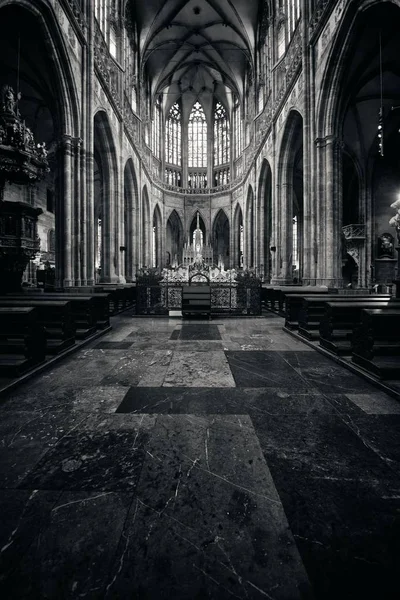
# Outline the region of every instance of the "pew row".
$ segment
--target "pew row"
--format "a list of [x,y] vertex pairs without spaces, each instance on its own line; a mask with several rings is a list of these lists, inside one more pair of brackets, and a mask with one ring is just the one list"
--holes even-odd
[[46,333],[45,329],[38,321],[38,314],[36,308],[24,307],[0,307],[0,375],[7,377],[17,377],[23,374],[33,367],[40,364],[45,361],[46,347]]
[[15,299],[26,299],[38,301],[65,300],[71,302],[71,310],[76,326],[76,339],[84,339],[94,333],[96,329],[103,329],[110,326],[109,309],[110,295],[103,293],[90,294],[86,295],[82,294],[57,293],[32,293],[28,291],[21,294],[6,295],[6,298]]
[[[290,312],[288,316],[290,316],[289,329],[295,329],[296,325],[298,326],[299,334],[309,340],[318,340],[320,336],[319,331],[320,327],[320,323],[324,315],[327,303],[330,302],[352,303],[357,302],[389,302],[392,296],[388,295],[343,296],[339,295],[336,296],[324,295],[317,296],[303,297],[300,308],[296,301],[295,309]],[[288,306],[290,305],[292,298],[288,299]]]
[[384,309],[366,309],[362,311],[359,325],[354,328],[352,343],[353,343],[353,350],[352,361],[359,366],[382,379],[400,379],[400,303],[398,308],[389,307]]
[[309,286],[279,286],[281,287],[263,288],[263,295],[266,307],[267,308],[274,312],[278,312],[281,316],[285,316],[285,307],[287,298],[292,295],[306,295],[333,294],[337,293],[337,290],[329,290],[325,287]]
[[75,326],[72,315],[70,302],[57,300],[47,301],[25,299],[17,300],[9,299],[2,297],[0,301],[0,307],[9,308],[18,307],[36,308],[37,312],[38,323],[44,327],[46,332],[46,354],[56,354],[75,344]]
[[320,324],[320,346],[335,354],[340,355],[351,355],[352,351],[352,337],[354,327],[360,323],[363,308],[364,309],[392,309],[400,306],[400,302],[392,298],[390,301],[338,302],[330,302],[326,303],[325,311]]

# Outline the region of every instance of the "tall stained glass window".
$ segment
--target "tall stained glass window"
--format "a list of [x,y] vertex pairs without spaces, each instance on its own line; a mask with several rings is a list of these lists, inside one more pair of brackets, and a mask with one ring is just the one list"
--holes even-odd
[[175,103],[171,108],[166,122],[165,141],[166,146],[165,153],[166,162],[170,164],[180,166],[181,164],[181,110],[179,104]]
[[214,115],[214,165],[217,166],[228,163],[230,160],[230,140],[229,123],[226,112],[222,104],[219,101],[216,105]]
[[199,102],[196,102],[193,107],[189,117],[188,130],[188,167],[207,167],[207,123],[203,108]]

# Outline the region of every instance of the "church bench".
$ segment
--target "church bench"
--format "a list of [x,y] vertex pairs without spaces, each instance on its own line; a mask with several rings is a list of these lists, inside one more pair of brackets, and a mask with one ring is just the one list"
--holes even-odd
[[38,323],[38,317],[36,308],[22,307],[0,307],[0,375],[7,377],[16,377],[21,375],[34,366],[41,363],[45,360],[46,342],[46,333],[44,327]]
[[55,300],[49,301],[29,300],[15,300],[2,297],[0,301],[0,307],[31,307],[37,309],[38,321],[46,330],[46,354],[56,354],[69,347],[75,343],[75,325],[72,316],[71,309],[71,305],[69,301],[61,301]]
[[77,293],[62,292],[36,293],[30,291],[22,293],[24,294],[22,295],[33,299],[60,300],[70,301],[73,308],[73,302],[76,297],[79,300],[86,298],[92,299],[93,307],[94,319],[97,329],[103,329],[110,326],[110,294],[98,292],[94,293]]
[[320,345],[326,349],[336,354],[351,354],[352,346],[352,336],[354,327],[360,322],[362,311],[364,309],[375,309],[396,308],[396,303],[400,308],[400,301],[393,299],[389,301],[379,301],[375,300],[360,302],[327,302],[325,311],[320,323]]
[[288,298],[294,295],[313,296],[315,295],[328,294],[332,295],[337,294],[337,290],[329,290],[326,288],[317,287],[309,286],[311,287],[303,286],[296,286],[292,287],[283,287],[279,288],[278,299],[278,306],[275,300],[275,310],[277,309],[279,314],[284,317],[286,316],[286,302]]
[[75,337],[78,339],[84,339],[95,332],[96,328],[96,322],[95,303],[93,296],[73,295],[60,293],[34,294],[28,293],[7,295],[6,298],[18,300],[32,300],[39,301],[64,300],[71,303],[71,309],[72,317],[75,323]]
[[[296,302],[289,315],[290,319],[290,324],[289,329],[295,329],[296,325],[298,326],[299,334],[310,340],[315,340],[319,339],[319,334],[320,322],[324,315],[327,302],[353,302],[372,301],[387,302],[391,299],[390,295],[357,295],[352,296],[346,295],[330,295],[322,295],[306,297],[302,297],[301,306]],[[291,304],[293,296],[288,298],[288,306]]]
[[384,309],[366,309],[362,311],[361,317],[359,325],[355,327],[352,340],[353,348],[352,361],[366,370],[382,379],[400,379],[400,303],[398,308],[388,307]]
[[133,293],[131,290],[126,290],[122,287],[115,286],[104,284],[102,285],[95,286],[95,294],[100,293],[107,293],[109,296],[109,315],[115,315],[124,310],[128,307],[128,297],[131,298]]

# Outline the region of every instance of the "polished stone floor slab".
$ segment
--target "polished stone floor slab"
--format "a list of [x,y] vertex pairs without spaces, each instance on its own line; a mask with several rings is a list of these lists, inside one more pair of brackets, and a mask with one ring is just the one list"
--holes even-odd
[[113,560],[132,499],[131,495],[114,493],[82,492],[71,492],[67,491],[58,496],[49,513],[49,507],[52,501],[52,494],[39,492],[42,504],[48,503],[40,510],[47,513],[40,531],[29,531],[29,537],[34,538],[30,546],[14,564],[14,569],[4,577],[0,586],[9,593],[2,597],[13,598],[103,598],[105,592],[109,568]]
[[225,355],[223,351],[197,352],[189,352],[176,351],[174,353],[163,384],[164,386],[181,387],[234,387],[235,383]]
[[20,489],[35,489],[88,491],[92,490],[111,491],[133,491],[137,484],[140,474],[145,454],[144,450],[148,437],[147,432],[115,431],[76,432],[64,437],[58,444],[43,457],[29,474],[19,485]]
[[[242,416],[244,427],[218,416],[188,420],[178,416],[159,417],[137,489],[137,498],[132,507],[116,559],[108,597],[176,598],[256,598],[269,597],[294,599],[304,597],[309,584],[272,480],[248,417]],[[135,570],[133,586],[131,576]]]
[[296,373],[295,369],[282,358],[279,353],[266,351],[243,351],[233,352],[227,351],[226,355],[237,386],[242,387],[280,387],[286,391],[313,391],[312,383],[307,382],[300,374]]
[[221,336],[217,325],[197,324],[183,324],[181,329],[179,338],[182,340],[220,340]]
[[[397,402],[362,379],[282,331],[283,320],[272,314],[260,319],[179,320],[134,318],[129,312],[112,319],[113,331],[4,397],[0,409],[0,597],[9,599],[76,598],[210,599],[337,600],[397,600],[400,526],[400,416]],[[191,328],[186,340],[180,336],[184,328]],[[217,330],[221,339],[209,339]]]
[[400,403],[399,401],[389,397],[385,394],[377,392],[369,394],[347,394],[347,397],[358,406],[367,414],[400,414]]

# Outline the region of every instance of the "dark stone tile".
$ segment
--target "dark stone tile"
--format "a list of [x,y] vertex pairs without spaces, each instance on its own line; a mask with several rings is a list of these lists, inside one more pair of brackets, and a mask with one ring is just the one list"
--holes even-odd
[[236,388],[200,388],[178,387],[131,387],[115,413],[181,414],[235,414],[241,412],[239,408],[242,404],[240,391]]
[[52,509],[45,527],[36,536],[29,549],[15,565],[13,570],[3,575],[2,588],[8,592],[2,596],[7,599],[80,598],[100,599],[104,597],[108,571],[116,550],[132,499],[131,494],[106,493],[64,492]]
[[219,598],[289,598],[293,600],[307,597],[308,582],[270,474],[263,458],[250,421],[244,416],[242,425],[223,416],[193,418],[164,416],[159,418],[149,449],[137,490],[138,497],[132,506],[110,576],[107,598],[188,599]]
[[246,387],[250,388],[259,387],[279,387],[285,391],[313,391],[313,386],[294,370],[293,367],[282,358],[279,353],[272,351],[225,351],[235,382],[238,387]]
[[378,456],[393,470],[400,476],[400,415],[367,415],[364,414],[352,417],[347,415],[342,418],[350,429],[363,441],[364,445],[371,449]]
[[0,582],[13,571],[20,560],[29,550],[31,544],[48,523],[51,511],[60,496],[60,492],[13,490],[2,490],[0,496],[0,513],[1,517],[0,538]]
[[357,433],[354,428],[350,428],[339,415],[328,413],[324,411],[294,414],[264,414],[251,411],[251,417],[265,457],[267,461],[284,458],[291,462],[291,468],[293,472],[321,477],[350,478],[361,473],[364,479],[375,480],[380,480],[389,484],[394,480],[394,474],[387,464]]
[[377,599],[394,600],[398,598],[398,567],[400,559],[400,497],[397,490],[391,495],[376,482],[363,479],[363,472],[355,467],[351,477],[313,477],[306,473],[298,473],[292,469],[292,461],[281,458],[273,458],[268,461],[271,471],[304,564],[311,581],[317,599],[334,600]]
[[25,476],[31,472],[39,461],[47,452],[52,447],[69,432],[73,430],[84,418],[83,416],[46,412],[28,413],[29,417],[27,420],[27,413],[4,411],[1,416],[0,423],[1,440],[0,453],[0,488],[15,488]]
[[94,349],[120,349],[122,350],[130,348],[132,346],[133,342],[117,341],[102,341],[100,342],[94,346]]
[[288,393],[278,388],[196,388],[181,387],[132,387],[127,392],[115,413],[182,414],[258,414],[282,414],[307,412],[326,412],[335,413],[335,409],[330,404],[323,395],[315,394]]
[[140,474],[144,457],[144,448],[148,439],[148,433],[143,431],[94,430],[96,431],[80,431],[67,436],[60,441],[52,450],[48,452],[25,479],[18,485],[22,489],[77,490],[127,491],[135,490]]
[[356,374],[352,373],[334,361],[318,353],[310,352],[302,352],[280,351],[279,353],[283,360],[294,369],[295,372],[311,385],[315,386],[320,391],[326,393],[355,393],[363,391],[372,392],[376,389],[361,377]]
[[221,336],[217,325],[203,324],[183,324],[180,331],[180,335],[179,339],[184,340],[221,340]]
[[172,332],[169,339],[172,340],[178,340],[180,335],[180,330],[178,329],[173,331]]

